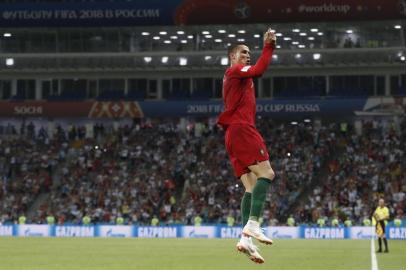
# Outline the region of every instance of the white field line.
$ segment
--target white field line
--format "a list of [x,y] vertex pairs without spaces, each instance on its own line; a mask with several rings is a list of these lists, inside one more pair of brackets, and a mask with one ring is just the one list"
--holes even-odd
[[378,270],[378,266],[375,250],[375,239],[373,238],[371,238],[371,270]]

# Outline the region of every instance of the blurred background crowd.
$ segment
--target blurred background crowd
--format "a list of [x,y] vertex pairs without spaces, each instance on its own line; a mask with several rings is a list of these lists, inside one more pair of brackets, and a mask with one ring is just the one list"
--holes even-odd
[[[0,222],[5,223],[42,223],[53,222],[60,224],[103,223],[142,224],[165,224],[226,223],[237,226],[241,220],[240,203],[244,189],[240,181],[234,176],[224,148],[224,132],[217,127],[212,119],[154,119],[150,120],[117,123],[109,122],[94,122],[90,124],[54,122],[51,129],[48,121],[37,121],[3,122],[0,127]],[[352,123],[323,122],[280,123],[264,118],[258,118],[257,123],[269,149],[272,165],[276,173],[276,178],[268,195],[262,221],[264,225],[285,225],[289,216],[298,224],[316,224],[321,217],[328,225],[334,218],[342,222],[349,219],[355,224],[361,224],[365,218],[370,217],[380,197],[384,197],[393,218],[398,217],[402,218],[405,211],[406,173],[405,167],[406,119],[397,128],[389,120],[371,121],[365,120],[356,129]]]

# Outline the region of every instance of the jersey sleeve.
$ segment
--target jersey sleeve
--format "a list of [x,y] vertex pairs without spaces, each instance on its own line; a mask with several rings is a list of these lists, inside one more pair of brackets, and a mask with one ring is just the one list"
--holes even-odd
[[266,45],[265,45],[261,54],[255,65],[237,65],[233,66],[230,70],[229,76],[231,77],[244,78],[257,77],[262,75],[267,69],[271,61],[273,52],[274,49],[273,49],[272,45],[268,44]]
[[389,218],[389,210],[386,206],[383,210],[383,217],[384,215],[383,219],[388,220]]

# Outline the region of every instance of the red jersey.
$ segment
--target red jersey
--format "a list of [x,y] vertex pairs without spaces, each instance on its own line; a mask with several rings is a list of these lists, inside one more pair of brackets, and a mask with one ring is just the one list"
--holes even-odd
[[223,113],[221,113],[218,119],[218,124],[225,128],[232,124],[245,124],[255,126],[256,103],[254,83],[252,78],[260,76],[265,72],[272,58],[273,48],[271,44],[264,45],[264,47],[261,55],[254,66],[237,64],[232,66],[226,70],[223,80],[223,98],[225,107]]

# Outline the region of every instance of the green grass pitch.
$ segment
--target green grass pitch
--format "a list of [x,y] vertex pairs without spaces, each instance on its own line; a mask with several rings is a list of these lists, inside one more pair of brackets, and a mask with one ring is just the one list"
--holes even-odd
[[[237,270],[262,269],[295,270],[333,270],[340,269],[353,270],[371,270],[371,263],[370,240],[276,240],[274,246],[266,246],[260,245],[261,253],[266,261],[264,265],[257,265],[248,260],[244,255],[238,253],[235,249],[236,240],[226,239],[138,239],[76,238],[0,238],[0,269],[9,270],[112,270],[128,270],[132,269],[141,270]],[[378,270],[403,270],[406,266],[406,241],[389,241],[390,247],[390,254],[377,254]]]

